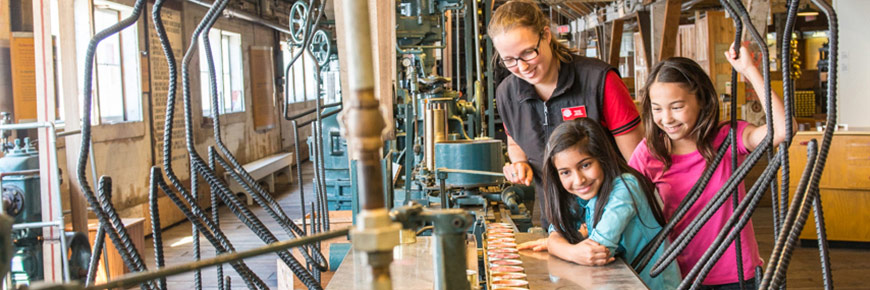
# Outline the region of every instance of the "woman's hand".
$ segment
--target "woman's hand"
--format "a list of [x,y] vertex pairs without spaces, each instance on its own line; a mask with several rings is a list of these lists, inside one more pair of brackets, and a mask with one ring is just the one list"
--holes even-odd
[[586,239],[572,247],[571,261],[582,265],[591,266],[602,266],[614,261],[615,257],[611,257],[610,251],[605,247],[590,239]]
[[516,162],[508,164],[503,167],[503,172],[505,176],[508,181],[514,184],[522,184],[527,186],[531,185],[533,178],[533,172],[531,167],[528,162],[524,161],[522,162]]
[[752,56],[746,46],[741,45],[739,49],[739,55],[738,55],[733,43],[729,50],[724,53],[726,58],[733,68],[738,72],[745,75],[750,74],[759,73],[759,71],[755,64]]
[[548,238],[542,238],[540,239],[523,243],[519,244],[517,247],[518,250],[523,250],[530,249],[535,252],[546,251],[548,250]]

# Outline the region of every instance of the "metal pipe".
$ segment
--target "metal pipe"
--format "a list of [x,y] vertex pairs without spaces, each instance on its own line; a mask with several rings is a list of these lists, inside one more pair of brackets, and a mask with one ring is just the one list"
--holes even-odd
[[81,132],[81,130],[73,130],[69,131],[66,131],[58,133],[57,134],[58,137],[64,137],[72,135],[80,134]]
[[358,52],[348,54],[347,67],[348,85],[350,98],[346,100],[346,110],[341,121],[348,144],[349,157],[356,161],[358,181],[360,211],[356,217],[356,226],[352,233],[354,250],[365,254],[364,262],[370,267],[370,272],[361,274],[368,289],[392,289],[389,269],[393,259],[392,250],[399,242],[399,232],[401,225],[392,221],[385,207],[381,158],[383,142],[381,135],[385,125],[374,90],[374,73],[371,29],[369,19],[368,1],[346,1],[341,15],[345,20],[343,29],[339,29],[346,43],[352,43],[358,47]]
[[504,174],[500,172],[494,172],[474,170],[460,169],[455,169],[443,168],[437,168],[437,172],[452,173],[466,174],[477,175],[487,176],[504,177]]
[[345,228],[325,233],[272,243],[261,247],[246,251],[226,253],[212,258],[190,263],[153,270],[145,272],[139,272],[126,275],[118,279],[110,281],[106,283],[85,288],[85,290],[91,290],[121,288],[127,288],[135,286],[141,283],[163,277],[166,277],[218,265],[242,260],[248,258],[266,254],[285,251],[297,247],[341,236],[347,235],[349,229]]
[[[304,121],[300,123],[295,127],[300,128],[301,128],[307,125],[311,124],[316,121],[313,119],[305,121]],[[322,118],[330,117],[331,116],[337,114],[341,112],[340,108],[339,110],[333,111],[330,112],[322,115]]]
[[61,221],[49,221],[47,222],[38,222],[24,223],[14,224],[12,227],[13,230],[17,230],[33,228],[50,227],[59,227],[63,226],[63,222]]
[[[286,27],[286,25],[275,24],[264,19],[256,16],[251,15],[228,8],[223,11],[224,15],[229,18],[236,18],[244,20],[250,22],[262,25],[280,32],[286,34],[290,35],[291,33]],[[213,4],[211,4],[196,0],[187,0],[188,2],[196,4],[207,8],[211,8]]]
[[481,66],[480,55],[480,37],[478,11],[478,4],[479,0],[471,0],[472,4],[473,21],[474,29],[474,48],[475,70],[477,78],[480,79],[482,78]]
[[466,230],[473,222],[471,215],[464,210],[458,209],[443,209],[430,214],[433,221],[434,228],[433,232],[434,252],[433,258],[435,265],[434,289],[442,290],[447,289],[456,290],[471,289],[466,276]]
[[444,107],[437,103],[434,104],[436,108],[432,110],[433,112],[433,134],[435,143],[447,140],[447,123],[446,111]]
[[[459,123],[459,127],[462,133],[464,138],[468,140],[472,140],[472,138],[470,138],[466,130],[464,121],[461,118],[461,117],[454,115],[449,118],[450,120],[454,120],[458,122]],[[475,132],[472,132],[472,136],[473,134]]]
[[405,176],[404,185],[405,196],[403,205],[407,205],[410,201],[411,189],[414,167],[416,155],[414,151],[414,141],[417,135],[417,98],[419,93],[417,85],[416,66],[413,60],[410,64],[405,66],[407,70],[406,75],[410,82],[410,99],[405,106],[405,141],[404,156],[405,160],[404,165]]
[[[287,117],[286,120],[290,121],[298,119],[313,113],[317,110],[315,108],[311,108],[311,109],[306,110],[297,114],[290,116]],[[339,106],[341,105],[341,102],[337,102],[333,103],[320,105],[321,109],[324,109]]]
[[297,175],[299,186],[299,191],[301,210],[302,217],[301,219],[303,224],[302,226],[303,234],[306,235],[308,234],[307,227],[307,222],[305,218],[306,214],[305,206],[304,187],[302,182],[303,178],[301,164],[299,157],[300,148],[299,143],[299,126],[297,123],[295,119],[290,121],[293,129],[294,143],[296,158]]
[[433,111],[429,106],[427,101],[427,107],[424,113],[424,153],[424,157],[426,169],[431,171],[435,168],[434,159],[434,134]]

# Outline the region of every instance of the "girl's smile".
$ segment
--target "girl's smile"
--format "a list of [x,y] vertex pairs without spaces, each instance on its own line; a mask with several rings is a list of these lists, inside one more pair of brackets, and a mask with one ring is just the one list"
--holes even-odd
[[695,94],[685,89],[681,83],[661,82],[654,82],[649,89],[649,95],[653,120],[657,127],[664,131],[673,142],[675,151],[683,151],[680,149],[693,148],[694,142],[690,137],[691,133],[694,128],[700,113],[700,109]]
[[585,200],[589,200],[597,195],[604,178],[604,173],[598,160],[584,153],[580,152],[579,146],[575,146],[557,153],[553,155],[553,164],[556,168],[562,185],[568,192]]

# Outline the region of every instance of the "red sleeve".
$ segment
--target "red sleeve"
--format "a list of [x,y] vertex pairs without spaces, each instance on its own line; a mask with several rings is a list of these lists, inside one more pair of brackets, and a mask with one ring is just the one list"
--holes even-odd
[[626,86],[615,72],[611,71],[606,76],[602,108],[603,114],[602,124],[611,131],[614,136],[622,135],[631,131],[638,127],[640,123],[640,117]]

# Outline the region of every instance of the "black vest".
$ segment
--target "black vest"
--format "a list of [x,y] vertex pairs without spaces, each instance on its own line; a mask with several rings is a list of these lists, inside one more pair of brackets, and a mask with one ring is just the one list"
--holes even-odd
[[[509,76],[500,84],[496,93],[497,107],[507,132],[524,151],[534,172],[537,192],[542,192],[541,181],[543,160],[546,148],[547,139],[555,128],[581,110],[585,109],[585,117],[600,121],[603,115],[602,105],[606,76],[609,71],[617,72],[613,67],[597,59],[575,56],[570,63],[560,62],[559,74],[556,88],[548,102],[542,101],[531,84],[513,75]],[[569,109],[571,113],[564,112]]]

